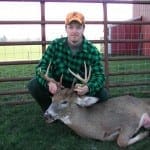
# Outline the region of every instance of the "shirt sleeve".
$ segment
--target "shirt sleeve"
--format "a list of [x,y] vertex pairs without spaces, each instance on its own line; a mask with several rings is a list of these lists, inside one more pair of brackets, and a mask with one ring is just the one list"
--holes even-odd
[[94,96],[97,91],[98,91],[104,86],[105,78],[103,67],[101,58],[102,57],[100,53],[98,52],[97,51],[95,55],[91,55],[93,56],[92,58],[92,62],[91,69],[92,67],[91,77],[87,85],[88,85],[89,89],[89,94],[93,96]]
[[[54,50],[53,46],[54,48],[53,44],[50,44],[47,48],[43,54],[43,55],[39,63],[36,67],[35,69],[36,75],[36,77],[39,83],[46,88],[47,88],[47,82],[44,78],[43,76],[46,72],[47,69],[50,62],[52,62],[53,57],[52,53],[53,55],[53,48]],[[50,70],[49,69],[48,76],[51,77],[51,73],[52,74]]]

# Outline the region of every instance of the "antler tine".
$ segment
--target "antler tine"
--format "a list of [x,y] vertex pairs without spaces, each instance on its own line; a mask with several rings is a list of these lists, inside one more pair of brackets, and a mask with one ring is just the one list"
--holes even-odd
[[91,66],[89,66],[89,73],[87,73],[87,66],[85,62],[84,60],[84,62],[85,74],[85,80],[88,82],[91,76]]
[[63,73],[60,78],[59,86],[60,85],[62,88],[63,86],[62,85]]
[[45,74],[41,71],[41,67],[39,71],[40,71],[40,76],[44,78],[46,81],[56,83],[58,87],[61,87],[59,88],[63,87],[62,82],[63,74],[61,75],[60,80],[59,82],[55,81],[55,79],[49,77],[48,74],[51,64],[51,61],[48,66]]
[[45,75],[48,76],[48,74],[51,64],[51,62],[50,62],[47,68],[46,73]]
[[82,78],[79,74],[75,74],[69,67],[68,69],[70,73],[84,84],[88,84],[87,83],[89,80],[91,76],[91,65],[89,68],[89,72],[87,75],[87,67],[85,62],[84,61],[85,74],[85,78]]
[[70,68],[68,68],[69,72],[75,77],[85,84],[86,84],[85,79],[82,78],[79,74],[75,74]]
[[48,73],[51,65],[51,61],[48,66],[45,74],[44,73],[44,77],[48,82],[53,81],[54,83],[54,79],[53,79],[49,77],[48,78]]
[[52,81],[53,82],[57,82],[55,80],[49,77],[48,78],[48,73],[51,65],[51,61],[48,66],[45,74],[41,71],[41,67],[39,71],[40,71],[40,76],[44,78],[46,81],[51,82]]
[[91,66],[89,66],[89,73],[87,78],[87,82],[88,82],[91,76]]
[[71,89],[74,89],[75,81],[76,83],[76,78],[74,78],[71,86]]
[[45,80],[50,81],[51,81],[51,78],[48,77],[48,72],[50,68],[51,63],[50,62],[47,68],[46,73],[42,76],[44,76]]
[[85,61],[84,62],[85,74],[85,80],[87,80],[87,67]]

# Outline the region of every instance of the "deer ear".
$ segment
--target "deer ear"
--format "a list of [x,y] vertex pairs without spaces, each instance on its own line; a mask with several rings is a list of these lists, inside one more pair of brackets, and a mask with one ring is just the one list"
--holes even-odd
[[80,106],[83,107],[88,107],[96,103],[96,101],[97,103],[99,99],[95,97],[88,96],[84,96],[82,97],[78,97],[75,103]]

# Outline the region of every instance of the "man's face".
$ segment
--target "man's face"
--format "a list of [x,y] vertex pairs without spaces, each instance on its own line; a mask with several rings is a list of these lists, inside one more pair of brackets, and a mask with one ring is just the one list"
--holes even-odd
[[68,41],[72,44],[75,45],[79,43],[82,39],[84,30],[84,25],[82,25],[79,23],[75,21],[72,22],[68,25],[66,25],[66,32],[68,37]]

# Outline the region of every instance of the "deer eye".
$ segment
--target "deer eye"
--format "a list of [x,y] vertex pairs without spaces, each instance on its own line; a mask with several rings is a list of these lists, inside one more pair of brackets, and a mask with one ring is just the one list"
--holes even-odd
[[67,104],[69,102],[65,100],[66,101],[62,101],[61,104]]

